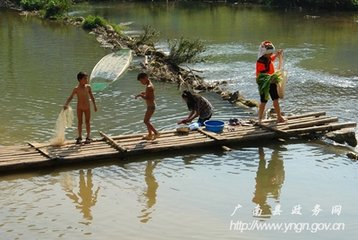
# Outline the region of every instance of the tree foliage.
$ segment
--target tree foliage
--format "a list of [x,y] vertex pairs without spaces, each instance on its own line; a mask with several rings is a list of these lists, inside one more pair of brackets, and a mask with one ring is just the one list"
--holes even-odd
[[70,0],[49,0],[51,1],[46,1],[45,6],[45,18],[48,18],[54,16],[60,16],[68,12],[68,11],[72,4],[72,1]]
[[24,10],[29,11],[34,11],[42,9],[44,6],[44,1],[38,0],[21,0],[20,3],[21,6]]
[[271,6],[288,7],[307,7],[319,9],[334,9],[347,10],[351,10],[358,9],[358,0],[259,0],[255,2]]
[[56,16],[61,16],[68,11],[72,4],[72,0],[20,0],[20,5],[24,10],[29,11],[43,11],[43,17],[48,18]]

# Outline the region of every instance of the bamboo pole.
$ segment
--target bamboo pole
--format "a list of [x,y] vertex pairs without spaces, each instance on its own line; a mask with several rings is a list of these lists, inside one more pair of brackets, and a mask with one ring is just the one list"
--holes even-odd
[[[193,139],[201,139],[207,137],[200,134],[188,134],[190,135],[174,136],[168,137],[164,137],[160,136],[159,138],[155,139],[155,141],[162,142],[184,141],[187,141]],[[120,142],[122,146],[126,146],[130,145],[143,143],[147,142],[151,142],[149,139],[149,141],[147,140],[139,139],[135,141],[127,141],[123,139]]]
[[333,131],[345,128],[349,128],[356,127],[356,123],[354,122],[350,122],[346,123],[338,123],[321,126],[307,127],[306,128],[287,130],[286,132],[291,135],[297,135],[307,133],[319,132],[324,131]]
[[29,143],[27,144],[34,148],[40,153],[47,157],[47,158],[51,159],[54,157],[52,156],[46,151],[39,148],[34,144],[30,142],[26,142]]
[[165,146],[169,147],[174,146],[178,146],[194,144],[200,142],[209,142],[214,141],[213,139],[205,137],[204,137],[200,139],[194,139],[188,140],[182,141],[184,140],[178,141],[174,141],[170,142],[166,141],[144,141],[140,143],[127,146],[127,149],[130,151],[135,151],[145,149],[153,148],[157,148]]
[[270,131],[266,131],[258,134],[253,134],[241,136],[242,137],[238,138],[234,136],[227,137],[226,140],[227,143],[242,142],[253,140],[261,141],[259,140],[262,139],[273,138],[277,138],[277,137],[276,133]]
[[263,128],[273,132],[277,134],[279,138],[280,137],[284,137],[285,138],[289,137],[287,133],[288,132],[286,132],[274,127],[275,126],[277,127],[277,125],[266,125],[261,123],[258,123],[258,127],[259,126]]
[[326,115],[326,112],[322,112],[324,111],[320,112],[314,112],[302,114],[297,115],[289,116],[288,117],[289,120],[301,118],[310,117],[317,117]]
[[[289,120],[293,120],[302,118],[311,117],[317,117],[321,116],[326,115],[326,112],[310,112],[312,113],[308,113],[296,115],[288,116],[287,119]],[[278,121],[275,119],[265,119],[267,120],[263,120],[262,123],[266,123]]]
[[196,129],[199,130],[197,131],[217,141],[221,141],[222,139],[216,136],[212,133],[210,133],[201,129],[201,128]]
[[46,156],[40,155],[37,151],[37,155],[29,155],[20,157],[16,156],[12,157],[13,156],[9,156],[6,158],[2,158],[0,159],[0,163],[2,163],[14,161],[23,160],[30,161],[30,162],[34,160],[32,159],[36,159],[40,158],[45,160],[49,159],[45,157]]
[[338,118],[336,117],[332,117],[328,118],[324,118],[308,122],[300,123],[299,123],[288,125],[288,129],[293,129],[309,127],[311,126],[318,125],[326,124],[327,123],[338,122]]
[[[127,134],[126,136],[126,134],[114,136],[110,137],[114,140],[117,140],[131,138],[139,138],[143,137],[144,134],[142,133],[136,133],[134,134]],[[160,134],[163,135],[171,133],[176,133],[176,130],[167,130],[165,131],[160,131]]]
[[290,119],[287,121],[283,123],[280,123],[277,125],[282,126],[288,126],[300,123],[310,122],[322,119],[329,118],[325,116],[308,116],[310,117],[298,118],[294,119]]
[[[213,134],[203,130],[200,128],[199,127],[198,131],[203,134],[217,141],[222,141],[226,139],[220,136],[220,138],[219,138]],[[224,145],[222,145],[222,149],[226,151],[231,151],[231,148],[228,147]]]
[[4,152],[0,153],[0,159],[3,158],[5,158],[9,156],[19,156],[19,157],[28,155],[33,154],[38,154],[38,151],[34,149],[32,150],[34,151],[29,152],[31,151],[27,152],[14,152],[16,151],[8,152]]
[[115,142],[112,138],[108,136],[104,133],[101,131],[99,131],[100,135],[106,139],[109,144],[120,152],[125,152],[128,150],[124,148],[120,145]]

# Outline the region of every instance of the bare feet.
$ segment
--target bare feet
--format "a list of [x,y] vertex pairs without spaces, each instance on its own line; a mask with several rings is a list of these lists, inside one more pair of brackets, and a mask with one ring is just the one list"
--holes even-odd
[[160,133],[158,132],[154,134],[153,140],[154,140],[160,137]]
[[145,135],[141,138],[144,140],[152,140],[153,136],[151,135]]
[[278,117],[277,119],[277,123],[284,123],[288,120],[286,119],[281,116],[282,117]]

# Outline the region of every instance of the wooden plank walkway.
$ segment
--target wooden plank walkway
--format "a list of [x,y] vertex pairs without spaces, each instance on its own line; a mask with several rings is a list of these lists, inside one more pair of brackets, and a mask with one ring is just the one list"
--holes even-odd
[[61,165],[87,161],[97,161],[101,159],[119,159],[130,156],[136,155],[149,154],[155,152],[166,152],[174,150],[203,148],[206,147],[224,146],[230,144],[247,143],[251,141],[261,141],[276,138],[286,138],[299,137],[309,134],[323,134],[327,132],[347,128],[352,128],[356,127],[356,123],[352,122],[344,123],[339,123],[338,118],[326,116],[325,112],[316,112],[307,114],[288,116],[288,123],[276,124],[274,120],[265,120],[259,126],[247,123],[240,126],[226,126],[223,132],[219,134],[205,131],[205,129],[200,129],[197,131],[192,131],[186,135],[180,135],[176,130],[161,132],[161,137],[153,141],[142,140],[143,134],[138,134],[114,136],[109,136],[101,131],[100,133],[103,138],[95,140],[90,144],[75,145],[75,141],[67,141],[62,147],[57,147],[46,144],[30,143],[26,146],[16,146],[0,147],[0,172],[6,173],[8,171]]

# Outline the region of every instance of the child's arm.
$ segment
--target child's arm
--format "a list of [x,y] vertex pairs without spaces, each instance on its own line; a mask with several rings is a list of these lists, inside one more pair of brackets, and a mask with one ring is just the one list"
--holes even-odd
[[66,103],[65,103],[63,108],[64,108],[65,111],[67,109],[69,104],[73,98],[73,97],[76,93],[76,88],[74,88],[71,94],[67,100],[66,99]]
[[148,100],[153,99],[154,101],[154,90],[152,86],[147,86],[146,88],[146,92],[142,92],[135,97],[137,99],[139,97],[141,97],[146,100],[150,99]]
[[92,91],[90,86],[88,86],[88,90],[89,92],[90,98],[94,106],[94,111],[97,112],[97,108],[94,96],[93,95]]
[[135,96],[135,100],[136,99],[139,97],[143,97],[141,98],[146,99],[146,95],[145,92],[141,92],[141,93]]

